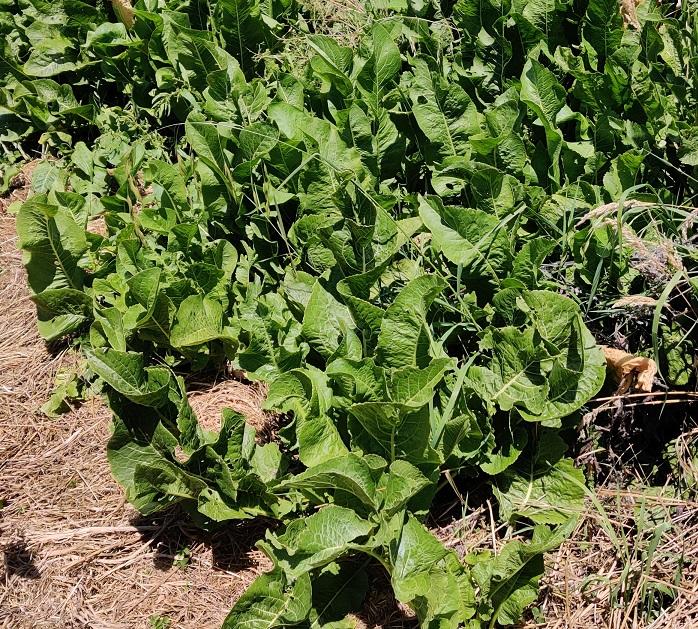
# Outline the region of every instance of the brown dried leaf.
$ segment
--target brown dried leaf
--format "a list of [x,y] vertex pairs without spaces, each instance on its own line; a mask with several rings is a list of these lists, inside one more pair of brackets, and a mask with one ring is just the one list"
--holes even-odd
[[631,26],[638,30],[641,28],[637,15],[637,7],[640,3],[641,0],[620,0],[620,12],[626,26]]
[[626,307],[644,308],[655,307],[657,303],[657,299],[643,295],[630,295],[622,298],[613,303],[611,307],[614,308],[628,308]]
[[88,223],[87,227],[87,231],[91,233],[99,235],[106,238],[109,234],[107,225],[104,217],[101,215],[91,219]]
[[647,357],[637,356],[618,349],[602,346],[608,367],[612,372],[618,384],[617,395],[623,394],[632,388],[640,392],[652,392],[654,378],[657,372],[657,367],[655,361]]
[[131,4],[130,0],[111,0],[112,6],[115,13],[119,20],[124,24],[127,29],[131,29],[133,27],[135,19],[135,15],[133,7]]

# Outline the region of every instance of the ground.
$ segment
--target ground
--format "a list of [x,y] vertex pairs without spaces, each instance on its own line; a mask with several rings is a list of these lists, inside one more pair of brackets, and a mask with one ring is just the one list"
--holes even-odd
[[[218,627],[237,597],[267,565],[265,558],[252,545],[260,533],[259,525],[233,527],[226,533],[204,538],[176,514],[154,519],[142,519],[125,501],[122,491],[110,475],[105,449],[110,419],[109,412],[96,398],[53,420],[38,410],[51,394],[57,370],[76,364],[76,357],[67,347],[47,348],[36,332],[34,305],[30,300],[16,240],[14,217],[6,212],[7,206],[27,192],[19,187],[10,199],[0,199],[0,448],[0,545],[5,561],[0,567],[0,626],[7,629],[84,627],[103,629],[168,626],[157,624],[157,617],[169,618],[171,627]],[[222,405],[232,406],[254,418],[261,413],[258,389],[232,381],[218,384],[210,392],[200,386],[193,403],[207,417],[217,417]]]
[[[56,372],[77,365],[76,355],[67,347],[46,347],[35,330],[35,309],[29,298],[9,205],[26,195],[30,168],[9,199],[0,199],[0,477],[0,548],[5,558],[0,570],[0,627],[11,629],[84,627],[94,629],[165,627],[192,629],[219,627],[229,608],[252,580],[270,564],[253,546],[262,533],[263,523],[235,525],[209,537],[198,532],[177,512],[153,519],[142,518],[126,503],[122,492],[110,474],[105,453],[110,421],[108,410],[96,398],[53,420],[38,410],[52,392]],[[590,494],[587,510],[572,538],[548,558],[542,593],[525,626],[556,629],[589,627],[666,629],[698,626],[698,502],[677,498],[675,492],[628,487],[627,474],[622,488],[606,483]],[[438,536],[462,555],[477,549],[499,550],[507,533],[505,526],[497,527],[488,502],[464,516],[465,499],[454,484],[454,500],[444,503],[445,514],[430,524]],[[224,405],[234,407],[259,426],[265,425],[260,388],[234,380],[234,374],[217,382],[191,382],[192,404],[202,420],[213,425]],[[397,607],[381,583],[384,576],[376,573],[360,627],[414,626],[409,614]],[[683,445],[696,438],[696,432],[686,432]],[[690,456],[681,465],[691,466]]]

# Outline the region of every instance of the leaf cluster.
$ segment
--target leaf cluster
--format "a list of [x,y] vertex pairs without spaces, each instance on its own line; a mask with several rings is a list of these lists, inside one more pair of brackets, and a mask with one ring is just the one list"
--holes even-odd
[[[108,459],[129,500],[144,514],[179,505],[204,529],[237,519],[268,518],[283,524],[258,543],[275,567],[256,581],[230,612],[225,627],[348,627],[368,588],[366,567],[375,561],[388,572],[397,599],[414,610],[423,628],[513,624],[536,596],[543,554],[562,542],[584,501],[584,477],[567,457],[563,434],[605,382],[605,360],[583,315],[597,296],[627,295],[632,287],[657,288],[636,266],[627,238],[655,225],[643,214],[621,217],[628,194],[660,207],[681,205],[694,194],[696,157],[695,33],[690,12],[669,19],[653,1],[638,7],[639,29],[625,27],[616,2],[460,0],[446,3],[399,0],[367,4],[364,33],[354,49],[307,28],[301,8],[289,1],[225,0],[218,2],[138,0],[133,25],[121,23],[108,8],[71,1],[18,0],[0,18],[3,45],[0,69],[0,137],[11,164],[37,141],[60,159],[42,164],[34,180],[35,195],[20,208],[16,223],[43,338],[76,340],[87,358],[87,378],[101,386],[115,415]],[[476,552],[461,560],[424,526],[446,472],[466,484],[488,479],[499,503],[499,516],[511,525],[533,523],[496,556]],[[202,427],[187,401],[185,375],[228,365],[270,385],[266,408],[286,418],[278,440],[264,444],[241,415],[225,410],[217,432]],[[283,39],[300,31],[312,55],[300,66],[284,52]],[[617,209],[617,221],[576,223],[604,203]],[[693,257],[679,255],[682,274],[692,271]],[[674,216],[661,229],[677,228]]]

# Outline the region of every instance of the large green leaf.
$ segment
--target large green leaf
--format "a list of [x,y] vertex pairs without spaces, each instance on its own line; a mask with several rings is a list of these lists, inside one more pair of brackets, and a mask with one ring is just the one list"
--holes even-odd
[[259,544],[290,579],[297,579],[311,570],[328,564],[348,551],[351,543],[357,543],[370,534],[375,526],[359,517],[353,510],[333,505],[329,505],[303,520],[295,520],[288,525],[284,533],[280,535],[268,533],[266,542]]
[[475,593],[466,572],[452,552],[447,549],[413,517],[409,516],[401,531],[399,540],[391,551],[391,560],[393,567],[391,579],[397,598],[415,609],[423,626],[430,626],[436,622],[438,626],[456,629],[463,624],[474,615]]
[[533,538],[528,544],[517,540],[507,543],[496,557],[482,557],[473,568],[473,576],[480,589],[479,608],[479,615],[505,625],[516,623],[523,612],[538,597],[538,585],[544,570],[543,555],[559,546],[570,533],[576,521],[570,520],[567,524],[551,531],[548,527],[541,525],[534,528]]
[[325,461],[306,470],[280,483],[279,488],[294,488],[302,491],[319,492],[328,492],[332,494],[336,491],[346,492],[357,498],[368,507],[374,507],[376,500],[376,485],[372,472],[365,459],[353,453],[326,461]]
[[508,520],[518,517],[524,517],[541,524],[560,524],[580,514],[584,506],[585,489],[583,472],[574,467],[573,461],[562,457],[565,447],[564,442],[555,434],[545,430],[532,453],[522,457],[512,466],[495,478],[494,485],[495,493],[499,501],[501,516]]
[[165,368],[153,367],[144,368],[144,358],[141,353],[129,352],[122,352],[111,349],[97,349],[90,351],[86,351],[89,367],[109,385],[132,401],[145,406],[158,407],[166,398],[171,376],[169,370]]
[[426,322],[426,314],[432,302],[441,292],[445,285],[443,280],[431,275],[424,275],[414,279],[404,287],[395,300],[387,309],[382,319],[377,348],[378,363],[391,367],[426,366],[433,351],[431,333]]
[[340,303],[317,281],[314,286],[311,295],[304,311],[302,332],[305,339],[326,358],[332,356],[338,349],[343,338],[350,334],[354,326],[353,320],[347,308]]
[[299,448],[299,458],[305,466],[313,467],[349,453],[336,427],[329,417],[324,415],[306,417],[302,415],[296,418],[296,431]]
[[262,11],[266,4],[255,0],[222,0],[217,4],[216,23],[224,35],[228,50],[235,56],[243,70],[247,72],[253,68],[254,54],[262,47],[269,33],[269,28],[265,23]]
[[403,458],[415,464],[435,461],[435,454],[429,446],[429,436],[431,429],[429,408],[425,405],[419,410],[414,410],[389,402],[365,402],[352,405],[349,410],[354,420],[349,425],[353,445],[386,458],[391,462],[399,458]]
[[29,285],[36,294],[48,289],[65,289],[82,290],[85,273],[78,263],[88,246],[84,231],[75,221],[71,213],[64,208],[50,204],[44,196],[36,196],[23,204],[17,218],[17,230],[20,246],[25,252],[24,262],[27,270]]
[[371,55],[364,64],[356,79],[360,91],[375,113],[378,109],[381,98],[396,76],[402,65],[399,48],[395,43],[388,24],[378,22],[371,28],[371,40],[372,46]]
[[37,326],[42,337],[49,342],[60,338],[71,333],[78,332],[91,318],[92,314],[90,298],[84,291],[68,288],[60,288],[56,289],[46,289],[32,296],[32,301],[37,305]]
[[389,466],[388,473],[382,476],[380,485],[377,489],[379,494],[383,494],[383,501],[380,510],[390,516],[405,508],[409,502],[413,498],[422,490],[430,486],[431,482],[418,468],[403,460],[396,460]]
[[479,132],[479,121],[476,107],[466,92],[458,83],[449,81],[430,69],[428,62],[422,58],[412,59],[413,76],[409,84],[409,93],[412,104],[412,111],[421,130],[429,141],[429,158],[436,162],[451,156],[465,156],[469,155],[468,135]]
[[405,367],[391,372],[388,388],[388,392],[393,402],[414,408],[420,408],[432,400],[435,388],[442,380],[446,371],[452,364],[451,360],[447,358],[440,358],[432,361],[426,368]]
[[432,246],[449,260],[462,268],[461,275],[466,282],[472,282],[473,288],[484,285],[497,285],[507,271],[510,263],[511,255],[509,239],[505,227],[496,217],[476,209],[444,206],[438,198],[420,198],[419,212],[422,219],[432,235]]
[[516,405],[525,408],[533,415],[542,413],[546,403],[549,387],[546,376],[540,363],[548,356],[543,347],[535,343],[535,332],[530,327],[523,331],[512,326],[491,331],[492,360],[489,367],[471,367],[467,376],[476,386],[479,393],[486,399],[497,403],[503,411],[510,410]]
[[605,360],[593,337],[582,322],[578,307],[569,299],[548,291],[524,291],[517,299],[515,308],[526,313],[532,323],[522,330],[514,326],[491,329],[481,345],[491,351],[492,357],[488,367],[476,366],[469,368],[468,377],[475,388],[484,398],[496,402],[502,410],[516,409],[526,420],[549,422],[570,414],[591,399],[602,386],[605,376]]
[[521,80],[521,101],[525,103],[540,121],[545,130],[550,168],[550,175],[554,183],[560,185],[560,165],[559,161],[563,140],[562,134],[557,127],[556,118],[565,103],[565,89],[557,80],[553,73],[537,61],[529,58],[523,69]]
[[220,302],[201,295],[192,295],[183,300],[178,309],[174,324],[171,331],[170,341],[174,347],[186,348],[203,344],[218,338],[222,335],[223,327],[223,311]]
[[311,584],[309,575],[305,575],[295,581],[289,583],[280,569],[276,568],[270,572],[260,575],[237,601],[223,623],[223,629],[271,629],[298,624],[306,618],[311,608]]

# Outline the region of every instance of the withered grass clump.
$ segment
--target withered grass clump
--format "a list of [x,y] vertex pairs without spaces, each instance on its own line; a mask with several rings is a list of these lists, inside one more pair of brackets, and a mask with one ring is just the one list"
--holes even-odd
[[544,626],[551,629],[587,629],[594,626],[615,629],[647,627],[654,629],[688,629],[698,625],[698,502],[678,499],[669,491],[648,492],[646,488],[617,489],[609,486],[597,489],[595,502],[590,502],[572,537],[547,559],[538,610],[547,620],[545,626],[533,621],[523,626],[530,628]]
[[261,384],[252,383],[248,384],[232,379],[221,379],[223,380],[210,382],[198,380],[193,380],[187,384],[189,395],[189,401],[199,423],[206,429],[216,431],[220,430],[222,409],[228,408],[238,412],[245,416],[247,422],[253,426],[259,432],[263,434],[273,417],[262,410],[262,405],[266,396],[265,387]]

